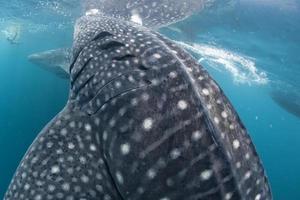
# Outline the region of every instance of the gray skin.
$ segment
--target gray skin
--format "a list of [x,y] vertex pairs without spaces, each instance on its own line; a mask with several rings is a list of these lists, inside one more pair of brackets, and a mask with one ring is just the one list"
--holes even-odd
[[122,0],[124,1],[116,0],[84,0],[83,3],[83,7],[85,11],[92,9],[98,9],[99,11],[107,16],[110,16],[115,18],[124,20],[129,21],[136,17],[142,19],[142,25],[149,28],[157,28],[168,25],[181,20],[199,11],[205,7],[210,6],[215,2],[208,0],[150,0]]
[[72,61],[72,52],[71,48],[59,48],[61,49],[49,50],[42,52],[32,54],[28,56],[28,60],[34,64],[42,68],[55,74],[60,77],[65,79],[69,79],[69,68],[70,64]]
[[285,82],[280,81],[277,83],[273,83],[272,88],[271,94],[270,94],[273,100],[283,109],[293,115],[299,118],[300,118],[300,100],[299,102],[300,96],[300,91],[296,84],[289,84]]
[[77,21],[73,53],[74,58],[70,68],[71,83],[70,96],[66,106],[42,131],[31,146],[18,168],[4,199],[9,200],[87,199],[94,200],[190,200],[219,199],[267,200],[272,199],[270,189],[262,165],[249,136],[235,111],[217,84],[209,75],[189,54],[167,39],[155,32],[131,23],[103,16],[99,17],[86,16]]

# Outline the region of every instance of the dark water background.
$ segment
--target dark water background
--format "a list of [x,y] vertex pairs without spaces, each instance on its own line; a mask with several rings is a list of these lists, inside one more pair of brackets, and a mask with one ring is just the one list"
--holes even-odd
[[[242,0],[227,8],[213,8],[206,12],[194,16],[173,26],[173,29],[164,29],[160,31],[174,40],[188,42],[192,44],[199,44],[223,50],[223,52],[233,52],[243,58],[251,58],[257,70],[266,74],[268,83],[252,82],[249,76],[250,83],[236,82],[234,76],[219,63],[212,63],[207,60],[202,63],[218,82],[234,105],[248,129],[266,168],[275,200],[300,200],[300,118],[288,111],[297,109],[300,93],[300,2],[295,0],[280,1],[262,0]],[[68,82],[28,62],[27,56],[32,53],[62,47],[71,46],[72,38],[72,22],[77,14],[67,12],[66,8],[59,10],[65,14],[59,17],[50,19],[46,17],[37,19],[25,16],[23,10],[15,10],[14,16],[19,15],[23,17],[17,18],[13,17],[5,18],[14,11],[6,8],[5,12],[0,13],[0,32],[15,21],[22,24],[22,33],[19,45],[11,45],[6,39],[4,34],[0,34],[0,200],[3,195],[18,164],[27,149],[41,129],[63,108],[68,96]],[[285,100],[282,106],[271,97],[274,92]],[[30,4],[26,4],[26,9],[30,10]],[[201,55],[194,54],[198,59]],[[241,68],[241,66],[232,65],[237,68]],[[72,9],[78,8],[73,5]],[[230,55],[226,59],[230,60]]]

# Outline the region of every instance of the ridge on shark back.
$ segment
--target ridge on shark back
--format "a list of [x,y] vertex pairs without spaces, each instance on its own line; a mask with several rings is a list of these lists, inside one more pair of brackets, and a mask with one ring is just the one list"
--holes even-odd
[[71,84],[69,100],[64,109],[44,128],[28,150],[16,172],[4,199],[8,200],[31,199],[35,200],[62,199],[71,200],[75,199],[132,200],[202,200],[206,199],[247,200],[268,200],[272,198],[263,167],[248,134],[234,109],[217,84],[209,75],[188,53],[166,38],[145,27],[113,17],[97,14],[82,17],[76,22],[72,61],[70,68],[70,80]]

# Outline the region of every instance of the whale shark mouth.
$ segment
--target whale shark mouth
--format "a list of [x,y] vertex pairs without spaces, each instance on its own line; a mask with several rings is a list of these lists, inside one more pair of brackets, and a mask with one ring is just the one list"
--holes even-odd
[[189,44],[185,42],[181,41],[174,41],[178,44],[184,48],[200,56],[199,62],[205,66],[213,68],[219,71],[224,71],[230,73],[232,77],[234,82],[238,84],[244,84],[253,85],[251,84],[259,85],[263,85],[268,84],[269,80],[266,72],[261,70],[256,66],[255,59],[250,57],[245,56],[231,51],[226,49],[216,47],[216,46],[198,43]]

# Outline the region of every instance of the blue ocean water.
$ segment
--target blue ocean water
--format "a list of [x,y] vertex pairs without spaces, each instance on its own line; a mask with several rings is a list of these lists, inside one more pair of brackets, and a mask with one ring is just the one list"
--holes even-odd
[[[183,21],[162,29],[161,33],[176,41],[193,54],[218,82],[235,107],[250,133],[258,152],[261,157],[271,184],[274,200],[300,200],[300,114],[296,114],[300,107],[300,56],[300,2],[296,0],[279,1],[275,0],[240,0],[226,6],[217,6],[195,15]],[[0,200],[3,195],[20,160],[36,136],[46,123],[62,109],[67,99],[68,93],[68,81],[61,78],[32,64],[27,60],[27,56],[36,52],[63,47],[71,46],[72,40],[72,22],[75,18],[76,14],[67,10],[77,10],[76,6],[65,5],[55,6],[50,3],[41,3],[37,4],[32,1],[19,5],[20,9],[14,9],[19,6],[11,1],[9,6],[4,6],[0,3],[2,11],[0,17],[0,71]],[[21,35],[17,45],[7,41],[7,35],[5,31],[17,24],[21,26]],[[31,17],[23,14],[41,7],[48,11],[46,17],[36,19],[35,14]],[[57,8],[60,15],[56,15]]]
[[[64,106],[68,96],[68,81],[59,78],[54,75],[35,66],[27,61],[27,56],[32,53],[67,45],[71,45],[72,38],[70,36],[72,33],[70,29],[69,33],[60,34],[61,37],[56,37],[59,33],[55,32],[48,34],[44,32],[34,34],[26,31],[23,32],[22,37],[19,44],[15,45],[10,44],[2,34],[0,38],[0,90],[2,94],[0,98],[0,193],[1,200],[15,171],[19,163],[29,146],[40,131]],[[2,30],[6,27],[1,27]]]

